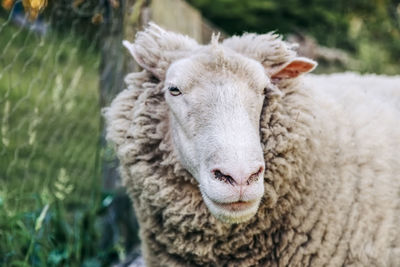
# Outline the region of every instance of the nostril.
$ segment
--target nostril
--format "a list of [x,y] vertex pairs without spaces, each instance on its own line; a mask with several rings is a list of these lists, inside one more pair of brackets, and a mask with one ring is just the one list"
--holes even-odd
[[218,170],[213,170],[214,176],[216,179],[222,182],[228,183],[232,185],[234,185],[235,181],[230,175],[223,174],[221,171],[217,169]]
[[216,168],[211,171],[213,175],[214,179],[234,186],[238,185],[242,186],[243,185],[247,185],[247,186],[259,180],[264,170],[264,167],[259,165],[260,166],[255,173],[254,171],[250,176],[249,173],[251,172],[244,172],[240,170],[240,169],[235,172],[233,172],[234,175],[226,171],[222,171],[221,169],[217,168]]
[[253,173],[246,182],[247,185],[249,185],[254,182],[255,182],[259,179],[261,175],[264,170],[264,168],[262,167],[260,167],[257,172]]

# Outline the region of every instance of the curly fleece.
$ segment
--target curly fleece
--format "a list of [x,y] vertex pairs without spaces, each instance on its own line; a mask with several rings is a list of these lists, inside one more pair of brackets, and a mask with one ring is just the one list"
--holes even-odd
[[[325,76],[309,75],[277,84],[279,92],[272,90],[267,92],[260,123],[260,129],[266,167],[264,182],[265,194],[257,214],[248,222],[230,225],[218,221],[207,210],[195,180],[178,162],[170,138],[167,107],[162,91],[163,83],[155,80],[151,73],[146,70],[126,76],[128,88],[119,94],[105,113],[108,125],[106,138],[114,144],[121,163],[120,171],[126,188],[132,200],[139,220],[143,251],[147,266],[397,266],[400,262],[400,128],[400,77],[362,76],[350,73]],[[235,48],[235,40],[223,44]],[[287,59],[293,56],[293,50],[288,51]],[[245,54],[241,48],[236,51]],[[380,94],[379,86],[384,88]]]

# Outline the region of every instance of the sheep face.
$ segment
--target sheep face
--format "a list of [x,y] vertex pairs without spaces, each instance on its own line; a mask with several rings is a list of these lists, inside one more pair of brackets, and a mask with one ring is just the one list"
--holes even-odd
[[220,47],[215,52],[215,48],[209,48],[191,56],[174,62],[167,71],[165,83],[165,98],[170,110],[170,129],[174,147],[182,164],[197,180],[205,203],[213,215],[224,222],[237,223],[250,219],[256,213],[264,192],[263,179],[265,167],[259,133],[259,124],[261,111],[264,99],[264,88],[268,86],[269,80],[261,64],[254,60],[247,58],[227,49]]
[[135,43],[123,42],[137,62],[137,63],[164,84],[165,100],[169,107],[169,125],[174,150],[182,166],[186,168],[198,182],[205,203],[212,214],[217,218],[228,223],[239,223],[250,219],[255,215],[264,192],[263,181],[265,166],[260,138],[260,117],[264,99],[264,88],[278,90],[271,82],[294,78],[303,73],[311,71],[316,65],[314,61],[304,58],[298,58],[290,45],[282,41],[279,36],[272,33],[262,35],[248,34],[228,38],[221,45],[215,37],[210,45],[202,46],[189,37],[167,31],[152,23],[146,30],[137,34]]

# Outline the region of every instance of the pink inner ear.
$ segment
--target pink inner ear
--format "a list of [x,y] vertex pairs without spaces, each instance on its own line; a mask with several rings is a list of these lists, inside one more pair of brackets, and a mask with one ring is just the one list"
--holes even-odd
[[299,59],[295,59],[282,69],[276,73],[272,74],[271,78],[276,79],[294,78],[300,75],[300,74],[308,72],[312,70],[317,65],[312,61]]

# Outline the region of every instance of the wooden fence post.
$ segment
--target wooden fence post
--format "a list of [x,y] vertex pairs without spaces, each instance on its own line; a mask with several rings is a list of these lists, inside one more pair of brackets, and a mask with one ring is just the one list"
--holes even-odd
[[[105,139],[105,129],[104,121],[102,118],[102,134],[101,138],[102,154],[102,175],[103,191],[112,198],[112,202],[107,208],[102,220],[103,230],[101,241],[101,247],[106,251],[114,248],[116,244],[122,243],[125,250],[130,251],[133,247],[139,243],[137,232],[138,227],[129,198],[121,188],[121,180],[118,171],[118,167],[119,163],[110,145],[108,145]],[[131,18],[132,6],[133,2],[140,2],[131,0],[120,0],[118,7],[106,6],[104,22],[102,26],[101,49],[100,78],[100,104],[102,108],[109,106],[112,100],[119,92],[125,88],[124,79],[128,63],[131,69],[137,68],[132,62],[127,60],[127,54],[122,46],[122,42],[125,37],[125,27],[127,19]]]

